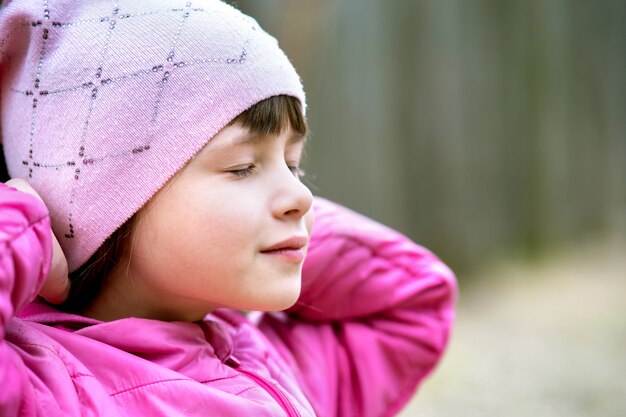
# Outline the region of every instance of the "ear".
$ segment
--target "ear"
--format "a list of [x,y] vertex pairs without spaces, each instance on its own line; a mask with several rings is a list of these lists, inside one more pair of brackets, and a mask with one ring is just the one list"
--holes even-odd
[[0,182],[5,182],[9,180],[10,179],[4,156],[3,148],[1,142],[0,144]]

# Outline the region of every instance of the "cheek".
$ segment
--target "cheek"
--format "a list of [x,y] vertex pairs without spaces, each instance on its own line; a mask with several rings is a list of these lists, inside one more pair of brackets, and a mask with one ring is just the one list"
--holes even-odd
[[142,242],[142,251],[153,252],[153,257],[158,256],[157,265],[163,271],[180,273],[184,271],[193,273],[199,270],[224,270],[225,260],[237,261],[240,254],[247,254],[241,250],[250,246],[251,234],[256,232],[250,213],[245,213],[241,200],[235,203],[229,199],[219,198],[218,193],[197,195],[192,198],[188,196],[171,199],[155,206],[154,210],[144,220],[145,232]]
[[208,274],[232,275],[245,268],[254,261],[259,238],[264,232],[260,206],[261,197],[257,193],[245,192],[231,186],[225,187],[218,182],[190,182],[183,176],[169,189],[157,197],[141,216],[134,257],[142,259],[136,265],[141,271],[164,279],[171,276],[180,276],[185,273],[189,276],[203,277]]
[[173,269],[178,267],[185,262],[180,258],[196,245],[195,239],[197,235],[194,231],[194,225],[198,223],[199,212],[193,210],[194,202],[189,200],[185,201],[177,196],[167,195],[154,200],[141,213],[134,236],[133,259],[135,266],[143,272],[149,272],[153,274],[157,271],[168,273]]

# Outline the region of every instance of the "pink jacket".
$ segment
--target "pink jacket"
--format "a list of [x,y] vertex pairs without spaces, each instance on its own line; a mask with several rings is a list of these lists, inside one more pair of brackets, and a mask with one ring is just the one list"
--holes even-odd
[[0,416],[321,416],[391,416],[405,404],[421,380],[435,367],[447,342],[453,317],[453,303],[456,289],[453,273],[430,252],[397,233],[351,211],[319,198],[314,202],[316,222],[303,274],[303,290],[299,302],[287,312],[243,314],[235,311],[216,311],[200,323],[168,322],[134,318],[105,322],[65,313],[34,299],[49,268],[51,253],[49,217],[44,206],[32,197],[0,184],[0,401]]

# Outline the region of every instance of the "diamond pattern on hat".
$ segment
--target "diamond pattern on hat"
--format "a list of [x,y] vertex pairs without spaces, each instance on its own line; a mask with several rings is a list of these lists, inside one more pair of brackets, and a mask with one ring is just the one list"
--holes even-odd
[[260,29],[255,21],[218,0],[190,1],[143,0],[110,2],[92,2],[15,0],[4,8],[0,17],[0,90],[2,94],[2,138],[10,176],[26,178],[43,197],[50,210],[54,230],[68,258],[71,271],[81,265],[111,233],[135,212],[221,128],[240,113],[258,101],[279,94],[289,94],[299,98],[304,105],[304,93],[298,76],[275,40]]

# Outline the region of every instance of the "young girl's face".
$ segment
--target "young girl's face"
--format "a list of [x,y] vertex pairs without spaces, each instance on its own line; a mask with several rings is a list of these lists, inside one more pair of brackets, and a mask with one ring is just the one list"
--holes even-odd
[[115,308],[124,310],[120,315],[173,320],[200,320],[213,309],[224,307],[246,310],[280,310],[292,305],[300,294],[301,271],[310,232],[312,195],[297,176],[305,138],[289,129],[277,136],[255,136],[242,127],[231,125],[219,132],[182,171],[166,184],[140,212],[129,257],[110,277],[103,299],[115,300]]

